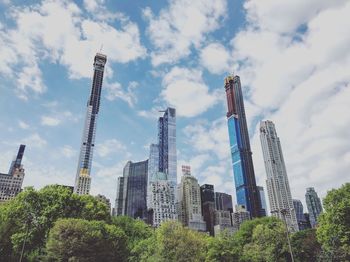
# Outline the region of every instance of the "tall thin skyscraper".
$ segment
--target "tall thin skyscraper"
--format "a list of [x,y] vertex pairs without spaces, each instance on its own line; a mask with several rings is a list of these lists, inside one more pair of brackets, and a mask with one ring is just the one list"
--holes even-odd
[[91,179],[90,175],[91,171],[91,166],[93,154],[93,150],[95,141],[96,129],[96,124],[99,111],[100,103],[101,92],[103,79],[104,69],[107,59],[105,55],[97,53],[94,59],[94,72],[91,91],[90,97],[88,101],[87,106],[86,116],[82,139],[78,165],[75,183],[74,192],[78,194],[89,194],[91,183]]
[[164,112],[163,117],[160,117],[158,121],[158,136],[159,144],[158,142],[159,150],[159,171],[167,174],[167,179],[175,185],[177,184],[177,168],[176,135],[176,110],[173,108],[167,108]]
[[209,184],[205,184],[200,187],[201,195],[202,212],[203,218],[206,223],[206,227],[209,232],[211,236],[214,236],[215,209],[214,186]]
[[319,216],[322,212],[322,206],[321,201],[313,187],[309,187],[311,188],[307,188],[305,196],[307,207],[309,214],[310,221],[311,225],[313,228],[316,227],[318,218]]
[[0,173],[0,202],[2,202],[10,200],[14,198],[18,194],[21,192],[22,184],[25,176],[24,169],[22,164],[22,160],[25,148],[25,145],[20,145],[16,158],[12,161],[8,174],[4,174]]
[[265,217],[267,214],[267,208],[265,196],[264,190],[265,189],[261,186],[256,187],[258,188],[260,196],[261,204],[264,215]]
[[285,219],[289,230],[292,232],[298,231],[298,225],[289,184],[284,160],[279,137],[277,135],[274,123],[268,120],[260,122],[260,137],[267,178],[266,182],[271,212],[271,214],[280,218],[281,219]]
[[308,224],[303,211],[303,205],[301,201],[297,199],[293,199],[293,205],[296,213],[297,221],[299,229],[299,230],[303,230],[309,228],[308,225]]
[[151,190],[150,186],[149,186],[152,179],[153,175],[159,172],[159,149],[158,144],[151,144],[150,147],[149,159],[148,164],[148,169],[147,196],[147,207],[150,207],[151,205]]
[[236,196],[238,205],[243,205],[250,213],[251,217],[259,217],[263,216],[262,211],[259,192],[257,188],[253,164],[248,131],[246,120],[242,90],[239,76],[229,76],[225,78],[225,86],[228,109],[227,116],[232,162],[236,192]]

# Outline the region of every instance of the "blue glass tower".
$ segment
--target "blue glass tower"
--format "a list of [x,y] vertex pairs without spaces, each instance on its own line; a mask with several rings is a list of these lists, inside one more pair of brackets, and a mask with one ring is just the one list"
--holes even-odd
[[261,206],[260,195],[256,183],[254,171],[248,131],[246,120],[242,90],[239,76],[229,76],[225,78],[225,88],[226,92],[228,109],[227,116],[232,161],[232,162],[236,192],[237,204],[242,205],[250,212],[251,217],[258,217],[265,216]]

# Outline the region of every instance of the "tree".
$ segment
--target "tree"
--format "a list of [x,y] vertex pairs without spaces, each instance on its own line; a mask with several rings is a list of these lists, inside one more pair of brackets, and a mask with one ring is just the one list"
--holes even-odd
[[316,232],[318,241],[320,242],[330,261],[350,261],[350,183],[347,183],[338,189],[334,189],[328,192],[323,202],[324,208],[324,213],[321,214],[318,221],[319,225]]
[[127,247],[127,238],[124,232],[116,226],[107,224],[101,221],[90,221],[79,219],[61,219],[56,222],[54,226],[50,231],[46,247],[48,261],[77,261],[86,262],[103,261],[107,262],[111,261],[127,261],[128,252]]
[[81,218],[89,220],[99,220],[110,221],[110,216],[108,208],[105,204],[91,196],[81,196],[73,193],[66,187],[55,185],[51,185],[37,191],[32,188],[27,188],[12,200],[0,206],[0,257],[4,257],[8,261],[18,260],[20,251],[25,239],[25,257],[34,261],[39,259],[37,256],[43,253],[45,244],[49,231],[55,222],[60,218]]
[[206,261],[210,262],[213,261],[230,262],[235,261],[239,261],[239,256],[240,252],[237,243],[236,239],[231,235],[227,232],[225,231],[218,236],[214,238],[212,237],[208,239],[208,250],[206,258]]
[[291,237],[291,243],[295,260],[297,262],[304,262],[302,261],[314,262],[318,261],[318,257],[320,256],[321,252],[321,246],[318,242],[316,238],[316,230],[314,229],[306,229],[308,230],[304,230],[294,233]]

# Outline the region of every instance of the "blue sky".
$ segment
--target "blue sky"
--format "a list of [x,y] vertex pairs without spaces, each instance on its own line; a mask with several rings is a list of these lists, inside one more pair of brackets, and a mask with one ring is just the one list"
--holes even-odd
[[252,0],[244,1],[232,0],[113,1],[103,0],[63,1],[22,1],[0,0],[0,37],[0,129],[0,172],[6,172],[19,144],[24,143],[28,145],[23,163],[26,169],[25,186],[32,185],[38,188],[50,183],[73,184],[75,176],[87,100],[91,85],[93,56],[101,48],[108,57],[97,129],[92,175],[92,194],[105,194],[114,202],[117,178],[127,160],[137,161],[147,159],[149,143],[156,142],[158,110],[170,106],[176,107],[178,115],[177,124],[178,165],[189,164],[200,183],[213,183],[217,191],[227,192],[234,195],[234,190],[225,117],[226,107],[223,78],[232,71],[240,75],[244,90],[255,168],[258,184],[265,186],[265,172],[261,152],[258,129],[260,119],[270,119],[274,121],[281,140],[293,197],[304,200],[305,187],[314,186],[322,197],[331,187],[337,187],[349,180],[350,156],[350,127],[349,102],[350,58],[348,48],[350,41],[348,34],[350,4],[346,1],[309,0],[266,1]]

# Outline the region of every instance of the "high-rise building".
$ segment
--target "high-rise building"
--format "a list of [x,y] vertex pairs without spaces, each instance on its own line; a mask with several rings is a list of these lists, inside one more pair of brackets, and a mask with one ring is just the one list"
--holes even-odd
[[296,216],[299,230],[303,230],[309,228],[305,216],[303,212],[303,205],[301,201],[297,199],[293,199],[293,203],[294,209],[296,213]]
[[257,186],[257,187],[259,191],[261,203],[262,209],[262,215],[265,216],[267,215],[267,209],[265,196],[264,189],[262,186]]
[[153,227],[157,227],[163,222],[169,220],[177,220],[177,217],[175,201],[175,187],[174,183],[170,182],[167,177],[167,174],[160,172],[153,174],[153,175],[149,184],[151,194],[150,192],[151,199],[149,208],[150,212],[148,213],[153,215],[152,221]]
[[298,226],[290,189],[284,160],[279,137],[277,135],[274,123],[268,120],[260,122],[260,137],[267,178],[266,182],[271,212],[271,214],[281,219],[286,221],[289,230],[292,232],[298,231]]
[[224,193],[219,192],[215,192],[215,209],[218,210],[226,211],[230,211],[231,214],[233,212],[232,197],[231,195]]
[[93,154],[93,151],[95,140],[97,119],[99,111],[100,103],[101,92],[103,79],[104,69],[107,59],[105,55],[97,53],[94,59],[94,72],[90,97],[87,104],[87,108],[85,121],[80,152],[78,165],[75,183],[74,192],[78,194],[89,194],[91,185],[91,166]]
[[4,174],[0,173],[0,202],[2,202],[10,200],[14,198],[17,194],[21,192],[22,184],[25,176],[24,169],[22,164],[22,160],[25,148],[25,145],[20,145],[16,158],[12,161],[8,174]]
[[250,219],[250,215],[249,213],[244,206],[238,205],[236,205],[235,209],[237,210],[231,214],[232,216],[232,223],[235,230],[238,230],[243,222]]
[[234,232],[234,228],[232,225],[231,215],[231,211],[227,210],[216,210],[215,213],[215,221],[214,232],[214,236],[218,236],[223,230],[226,230],[228,233],[233,234]]
[[182,166],[182,171],[183,175],[177,189],[177,211],[179,219],[183,225],[195,230],[202,231],[206,231],[206,224],[203,219],[202,215],[201,206],[201,202],[200,187],[196,178],[191,175],[190,166]]
[[248,131],[246,120],[243,97],[240,80],[239,76],[233,76],[231,75],[225,78],[225,86],[228,109],[227,116],[232,162],[234,177],[236,192],[237,203],[246,207],[246,208],[250,213],[251,217],[261,217],[262,215],[260,197],[256,184],[253,164]]
[[311,225],[313,228],[316,227],[318,218],[319,216],[322,212],[322,206],[321,201],[313,187],[309,187],[311,188],[307,188],[305,196],[307,207],[309,214],[310,221]]
[[152,178],[152,176],[158,172],[159,172],[159,148],[158,144],[151,144],[150,147],[149,159],[148,164],[148,172],[147,199],[147,206],[149,209],[151,198],[151,194],[149,184]]
[[127,177],[118,177],[117,188],[116,198],[115,202],[114,215],[118,216],[125,215],[126,213],[126,202],[127,184]]
[[167,174],[168,180],[176,186],[177,184],[177,168],[176,135],[176,110],[173,108],[167,108],[164,112],[163,116],[159,118],[158,123],[158,136],[159,144],[158,142],[159,150],[159,171]]
[[202,212],[203,218],[206,223],[206,230],[211,234],[209,235],[214,236],[214,232],[215,212],[215,207],[214,190],[214,186],[209,184],[205,184],[200,187],[201,195]]

